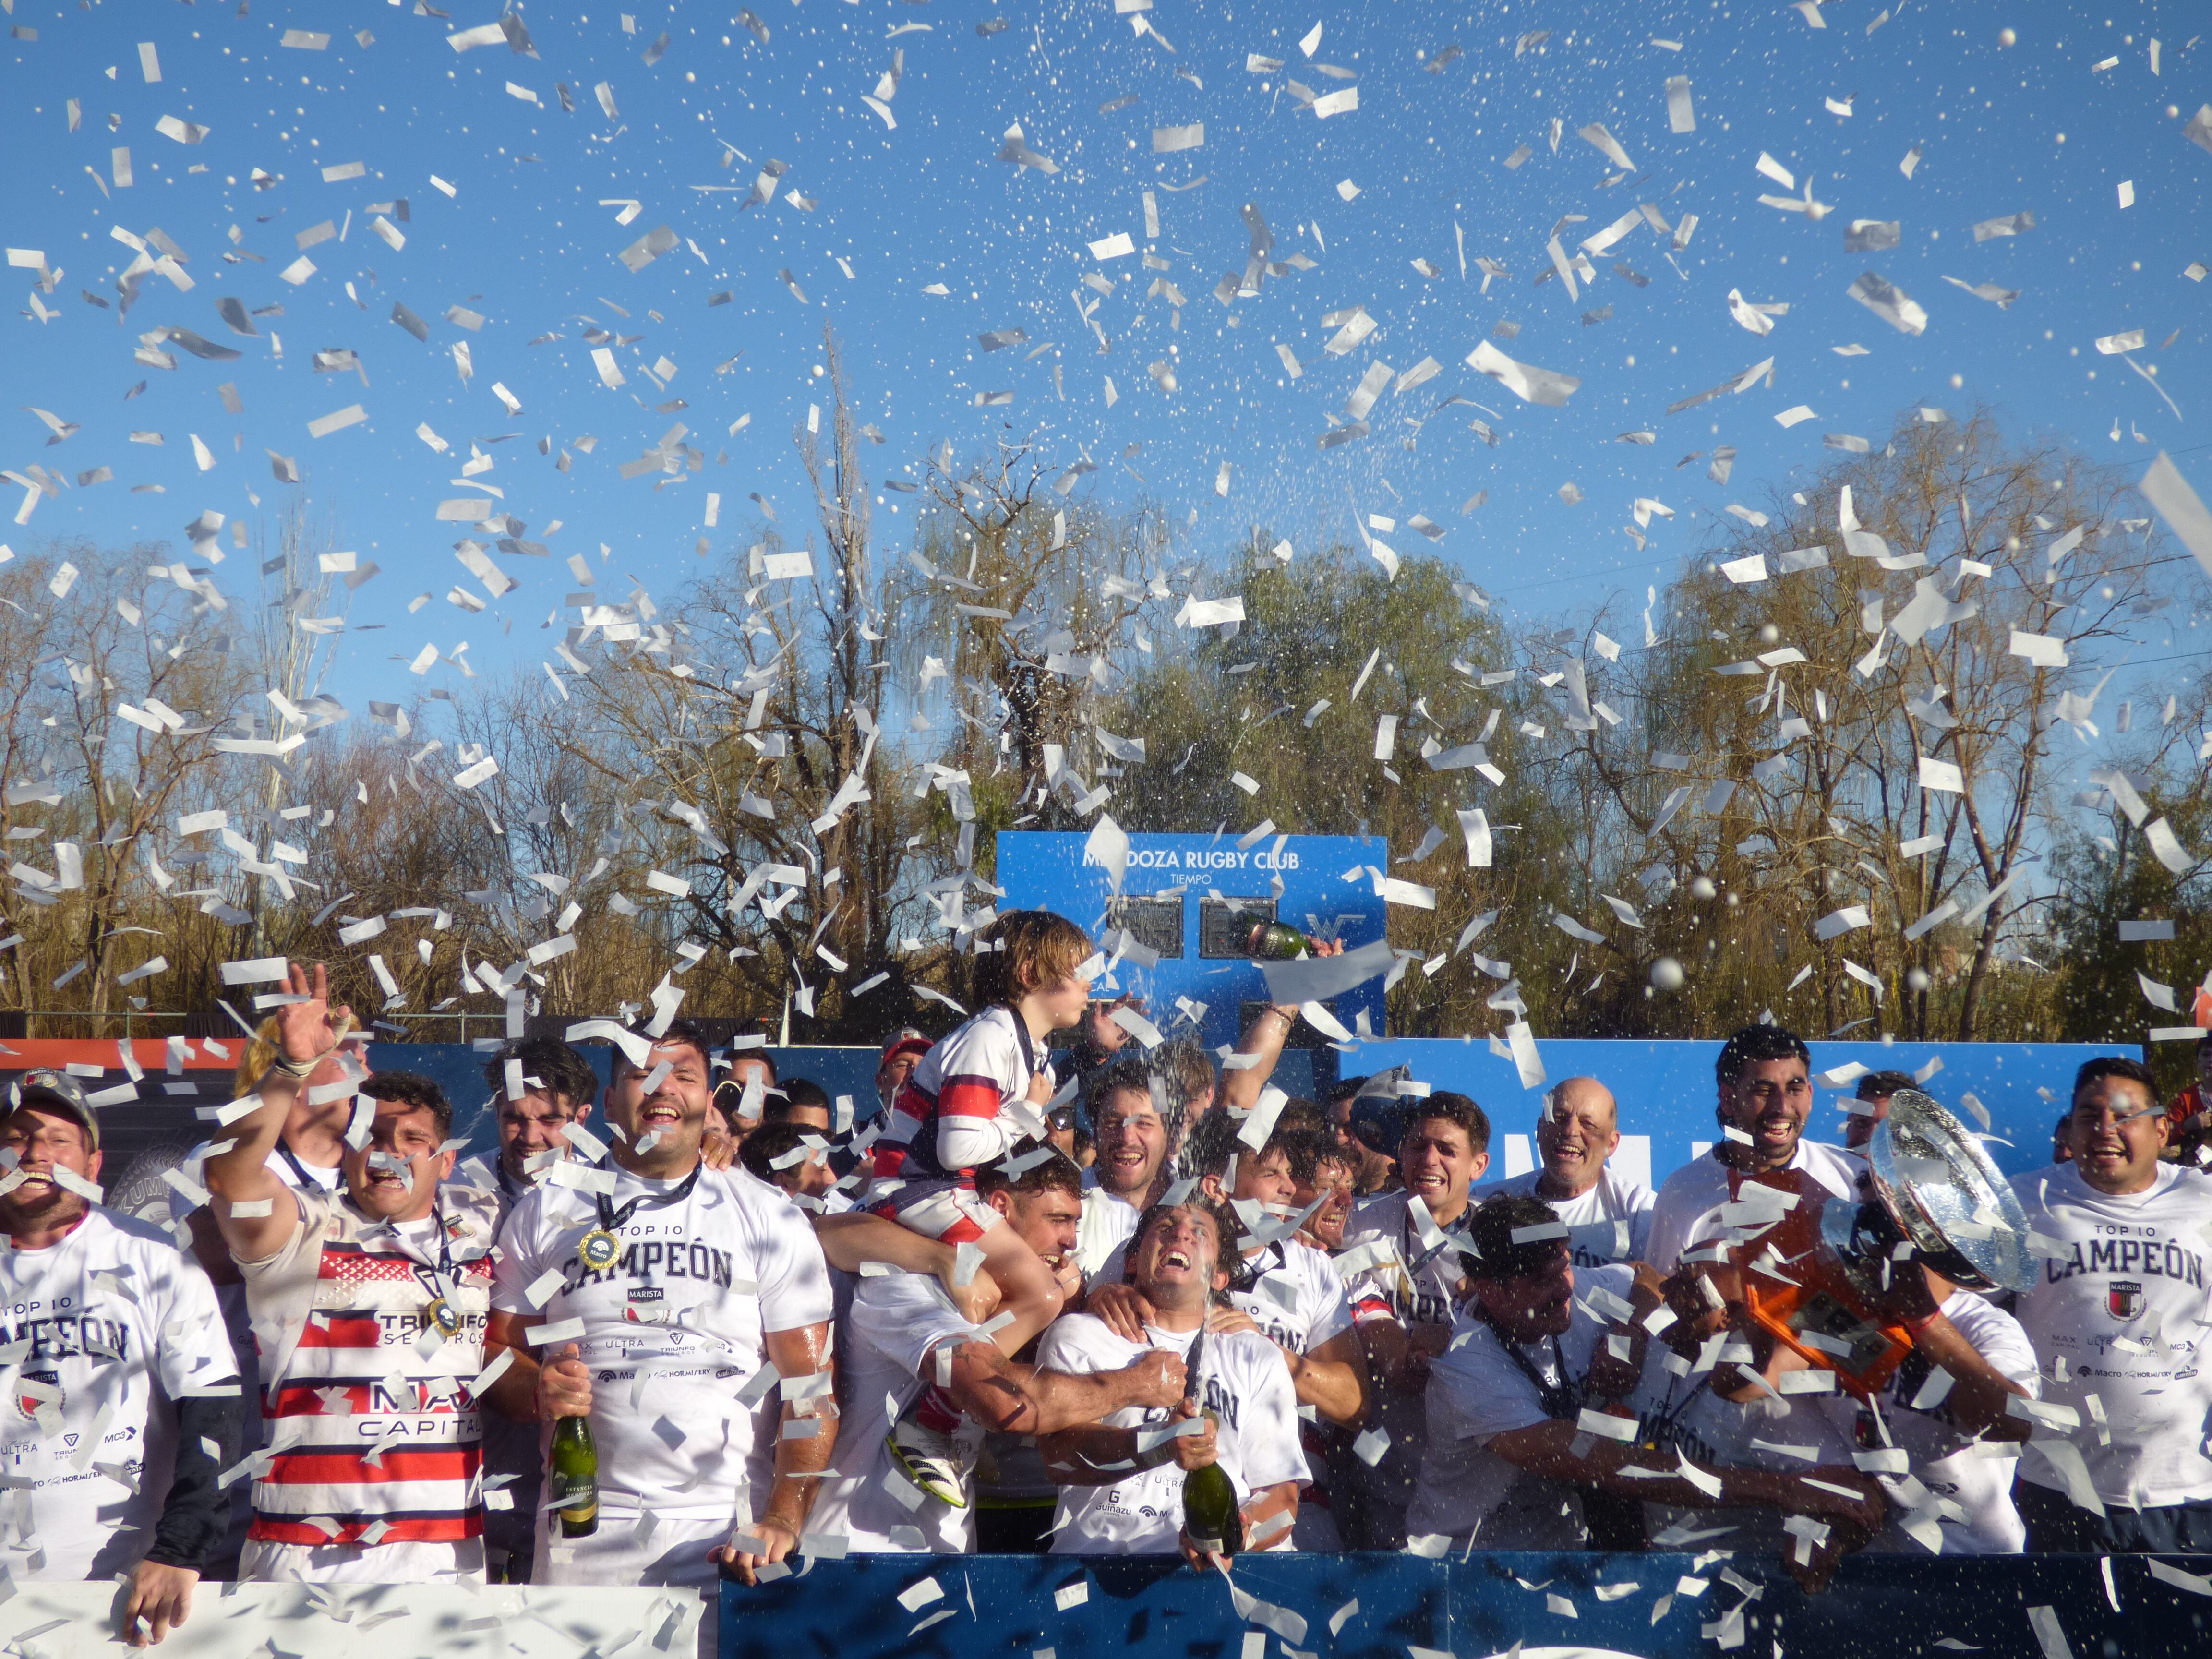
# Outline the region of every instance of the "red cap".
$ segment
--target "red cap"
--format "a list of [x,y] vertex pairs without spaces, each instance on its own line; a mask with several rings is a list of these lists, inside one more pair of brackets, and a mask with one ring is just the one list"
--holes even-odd
[[933,1045],[933,1040],[919,1032],[908,1030],[899,1033],[883,1049],[878,1068],[902,1054],[910,1054],[918,1058],[927,1052]]

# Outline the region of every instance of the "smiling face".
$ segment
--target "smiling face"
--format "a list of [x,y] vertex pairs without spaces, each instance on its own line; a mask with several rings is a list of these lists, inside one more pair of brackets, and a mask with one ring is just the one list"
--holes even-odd
[[[617,1066],[616,1080],[608,1095],[608,1117],[629,1137],[629,1143],[617,1145],[616,1159],[634,1171],[657,1178],[686,1173],[695,1164],[713,1094],[707,1057],[687,1042],[653,1046],[641,1070],[624,1060]],[[636,1144],[649,1135],[656,1138],[651,1146],[641,1152]],[[657,1073],[660,1074],[649,1091],[645,1085]]]
[[1749,1134],[1752,1167],[1760,1172],[1786,1167],[1793,1158],[1812,1106],[1813,1092],[1805,1061],[1792,1057],[1780,1060],[1747,1061],[1735,1081],[1719,1085],[1719,1115],[1723,1122]]
[[452,1175],[457,1153],[439,1151],[443,1140],[435,1116],[425,1109],[400,1101],[378,1102],[368,1141],[361,1149],[346,1148],[340,1170],[349,1197],[362,1212],[386,1221],[411,1221],[431,1214],[439,1183]]
[[498,1102],[497,1125],[501,1164],[510,1177],[526,1183],[537,1178],[526,1169],[529,1158],[551,1150],[565,1154],[569,1147],[565,1130],[579,1115],[574,1105],[564,1096],[532,1089],[519,1101],[502,1096]]
[[1049,1266],[1055,1266],[1076,1249],[1083,1206],[1078,1194],[1061,1188],[1048,1187],[1028,1193],[1007,1193],[1001,1212],[1006,1214],[1017,1235]]
[[58,1167],[89,1181],[97,1179],[102,1155],[88,1147],[83,1126],[64,1112],[33,1104],[17,1109],[0,1127],[0,1148],[15,1153],[17,1169],[27,1177],[0,1200],[0,1224],[12,1232],[27,1228],[63,1226],[86,1210],[86,1200],[53,1181],[52,1172]]
[[1297,1185],[1291,1173],[1290,1154],[1280,1150],[1261,1155],[1248,1155],[1239,1158],[1233,1199],[1255,1200],[1270,1212],[1286,1212],[1294,1202]]
[[1541,1193],[1550,1200],[1578,1195],[1597,1183],[1608,1158],[1620,1144],[1616,1103],[1609,1091],[1594,1079],[1577,1078],[1562,1082],[1554,1091],[1549,1108],[1540,1115],[1535,1130],[1536,1143],[1546,1176]]
[[1095,1166],[1101,1186],[1109,1194],[1129,1203],[1141,1205],[1157,1176],[1166,1152],[1168,1139],[1165,1126],[1148,1091],[1131,1088],[1114,1090],[1097,1109],[1096,1142],[1098,1154]]
[[2069,1120],[2068,1139],[2075,1165],[2086,1184],[2107,1194],[2124,1194],[2144,1191],[2155,1181],[2160,1154],[2169,1136],[2169,1121],[2145,1085],[2133,1079],[2106,1076],[2094,1079],[2077,1091]]
[[1347,1158],[1331,1158],[1318,1162],[1312,1184],[1299,1184],[1294,1191],[1292,1203],[1301,1212],[1320,1197],[1327,1199],[1307,1224],[1309,1231],[1332,1252],[1342,1249],[1344,1229],[1354,1201],[1355,1164]]
[[1163,1312],[1202,1311],[1214,1294],[1226,1288],[1230,1276],[1220,1266],[1220,1237],[1215,1216],[1201,1206],[1179,1205],[1158,1217],[1127,1255],[1126,1278]]
[[1476,1279],[1475,1290],[1484,1307],[1513,1340],[1524,1342],[1565,1334],[1571,1316],[1574,1279],[1571,1250],[1564,1240],[1553,1246],[1536,1271],[1497,1279]]
[[1488,1167],[1488,1153],[1474,1152],[1465,1127],[1449,1118],[1416,1119],[1401,1145],[1398,1164],[1407,1192],[1419,1196],[1439,1224],[1449,1224],[1466,1208],[1469,1185]]

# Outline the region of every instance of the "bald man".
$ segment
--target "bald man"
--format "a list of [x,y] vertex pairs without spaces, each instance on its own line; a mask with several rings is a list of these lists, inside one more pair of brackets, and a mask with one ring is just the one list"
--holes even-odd
[[1587,1076],[1565,1079],[1548,1093],[1534,1132],[1540,1169],[1474,1189],[1474,1202],[1498,1194],[1535,1196],[1549,1205],[1569,1228],[1576,1267],[1592,1267],[1615,1261],[1644,1260],[1656,1196],[1650,1189],[1609,1169],[1607,1162],[1620,1141],[1614,1097],[1601,1082]]

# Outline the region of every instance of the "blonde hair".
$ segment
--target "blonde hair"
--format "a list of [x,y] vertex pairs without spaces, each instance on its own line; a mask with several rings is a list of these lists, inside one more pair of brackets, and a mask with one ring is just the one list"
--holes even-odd
[[[281,1029],[278,1019],[273,1015],[262,1023],[248,1043],[234,1074],[233,1097],[240,1100],[253,1091],[280,1055]],[[332,1027],[341,1039],[356,1028],[356,1018],[349,1013],[331,1021]]]
[[1012,1002],[1026,994],[1071,975],[1092,952],[1091,941],[1081,927],[1064,916],[1045,910],[1018,910],[1002,913],[984,933],[991,948],[988,954],[979,954],[975,963],[974,993],[978,1003]]

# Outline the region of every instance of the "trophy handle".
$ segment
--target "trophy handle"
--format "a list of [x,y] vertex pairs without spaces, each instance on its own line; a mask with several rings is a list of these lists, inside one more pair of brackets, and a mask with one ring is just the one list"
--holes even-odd
[[[1815,1193],[1801,1191],[1799,1203],[1782,1222],[1738,1249],[1747,1312],[1753,1322],[1813,1366],[1833,1371],[1840,1388],[1863,1401],[1882,1393],[1912,1346],[1910,1334],[1903,1327],[1881,1320],[1868,1290],[1856,1280],[1844,1255],[1825,1237],[1824,1215],[1828,1201]],[[1796,1282],[1775,1277],[1757,1264],[1779,1257]]]

